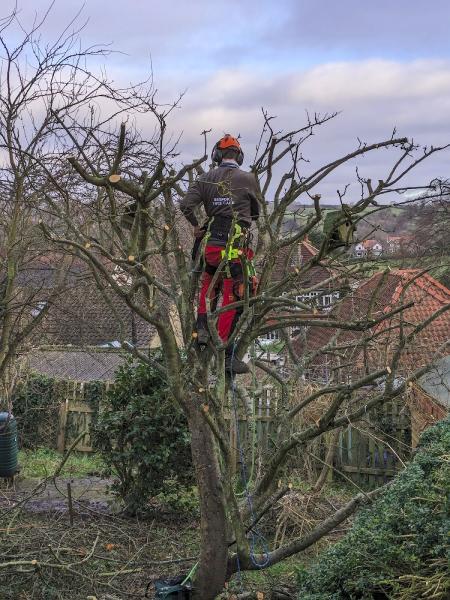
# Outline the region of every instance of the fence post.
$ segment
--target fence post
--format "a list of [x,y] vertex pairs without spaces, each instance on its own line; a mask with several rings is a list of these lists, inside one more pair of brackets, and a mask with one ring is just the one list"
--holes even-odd
[[61,404],[59,410],[59,428],[57,442],[57,450],[62,453],[65,451],[66,433],[67,418],[68,412],[68,405],[69,401],[67,397]]

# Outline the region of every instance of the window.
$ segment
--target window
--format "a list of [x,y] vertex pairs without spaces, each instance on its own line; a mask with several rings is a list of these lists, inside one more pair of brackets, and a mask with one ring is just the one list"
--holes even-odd
[[323,308],[327,308],[332,306],[335,301],[339,299],[339,291],[324,293],[324,291],[314,291],[308,293],[296,296],[296,301],[315,306]]
[[331,292],[333,293],[324,294],[319,297],[319,305],[325,308],[328,307],[332,306],[332,304],[339,299],[339,292]]
[[260,337],[260,339],[264,340],[275,341],[280,339],[279,332],[277,331],[271,331]]
[[296,296],[296,298],[295,298],[297,302],[302,302],[308,304],[316,304],[309,301],[316,299],[318,295],[322,292],[318,291],[314,291],[312,292],[311,292]]

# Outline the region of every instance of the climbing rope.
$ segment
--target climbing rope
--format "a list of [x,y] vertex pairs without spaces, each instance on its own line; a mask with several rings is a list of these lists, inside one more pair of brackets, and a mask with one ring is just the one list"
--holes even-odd
[[[256,521],[256,517],[253,505],[253,499],[249,487],[244,449],[242,445],[239,427],[238,410],[238,405],[236,395],[235,377],[231,369],[231,393],[235,423],[236,431],[236,439],[241,467],[241,477],[244,487],[244,491],[251,518],[252,523]],[[249,530],[250,540],[250,559],[253,565],[257,568],[263,568],[267,566],[269,562],[269,551],[267,541],[261,533],[253,527]],[[258,546],[262,546],[264,559],[262,562],[258,562],[256,556],[256,550]],[[231,359],[231,365],[233,361],[236,347],[233,343]],[[240,568],[239,557],[237,556],[238,577],[241,577]]]

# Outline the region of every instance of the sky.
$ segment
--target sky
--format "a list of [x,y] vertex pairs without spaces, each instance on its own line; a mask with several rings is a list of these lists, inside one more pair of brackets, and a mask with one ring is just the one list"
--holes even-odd
[[[337,118],[320,128],[303,149],[308,161],[302,164],[304,173],[355,149],[359,139],[371,143],[387,140],[396,126],[399,136],[406,136],[423,145],[443,145],[450,142],[450,2],[443,0],[235,0],[217,2],[202,0],[86,0],[83,4],[77,0],[56,0],[42,29],[43,40],[53,40],[81,8],[81,22],[87,21],[80,37],[84,44],[106,43],[115,51],[101,61],[110,77],[121,85],[145,79],[152,70],[160,101],[169,102],[184,92],[180,107],[172,115],[169,127],[180,139],[181,161],[202,155],[201,130],[212,129],[211,144],[226,132],[240,135],[246,158],[244,166],[251,164],[262,123],[261,106],[276,117],[276,129],[287,130],[296,128],[305,123],[305,113],[340,111]],[[355,183],[355,166],[365,176],[382,180],[395,158],[394,152],[381,151],[351,162],[328,177],[316,190],[329,202],[336,201],[337,191],[349,183],[348,201],[358,198],[359,188]],[[423,185],[436,177],[450,177],[450,151],[446,150],[427,161],[404,184]],[[50,5],[49,0],[18,0],[20,17],[26,26],[38,12],[41,16]],[[6,15],[14,4],[13,0],[2,0],[0,14]],[[153,124],[143,119],[138,123],[144,133],[151,133]]]

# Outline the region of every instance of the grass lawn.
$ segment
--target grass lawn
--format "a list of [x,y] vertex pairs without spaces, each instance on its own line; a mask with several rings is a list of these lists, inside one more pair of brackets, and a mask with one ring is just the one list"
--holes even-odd
[[[60,463],[62,459],[62,455],[55,450],[45,448],[41,448],[36,450],[19,450],[19,463],[21,467],[20,476],[26,478],[43,478],[53,474]],[[60,475],[63,477],[71,477],[102,476],[106,475],[106,466],[98,453],[89,453],[73,452],[65,464]]]

